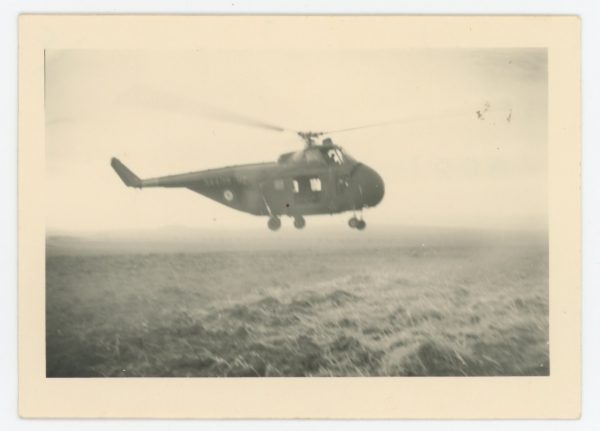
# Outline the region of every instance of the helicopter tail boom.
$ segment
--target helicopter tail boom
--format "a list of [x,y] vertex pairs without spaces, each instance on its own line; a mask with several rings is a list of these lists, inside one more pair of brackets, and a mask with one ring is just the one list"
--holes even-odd
[[116,158],[111,158],[111,165],[123,182],[129,187],[143,188],[143,181],[137,176],[119,160]]
[[163,176],[153,178],[141,179],[117,158],[111,158],[111,166],[126,186],[137,188],[162,187],[175,188],[179,187],[188,188],[202,184],[206,185],[208,183],[213,185],[218,184],[231,184],[233,180],[230,175],[231,173],[231,168],[224,168],[185,173],[181,174]]

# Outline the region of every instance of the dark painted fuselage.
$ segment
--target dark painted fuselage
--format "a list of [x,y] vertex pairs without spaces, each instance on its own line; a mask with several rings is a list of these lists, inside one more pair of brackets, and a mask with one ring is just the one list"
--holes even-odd
[[119,174],[128,185],[135,187],[184,187],[234,209],[256,215],[266,215],[275,216],[286,215],[293,216],[336,213],[376,206],[382,199],[384,194],[384,184],[380,176],[372,169],[344,153],[340,147],[333,145],[316,145],[297,152],[283,154],[277,162],[241,165],[142,180],[125,178],[128,174]]

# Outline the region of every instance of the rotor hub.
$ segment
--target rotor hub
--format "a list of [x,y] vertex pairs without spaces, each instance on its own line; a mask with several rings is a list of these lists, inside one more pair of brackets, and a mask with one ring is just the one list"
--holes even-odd
[[297,135],[301,137],[305,142],[308,148],[314,145],[317,138],[323,135],[323,132],[313,132],[311,131],[307,132],[303,132],[299,131],[301,132],[297,132]]

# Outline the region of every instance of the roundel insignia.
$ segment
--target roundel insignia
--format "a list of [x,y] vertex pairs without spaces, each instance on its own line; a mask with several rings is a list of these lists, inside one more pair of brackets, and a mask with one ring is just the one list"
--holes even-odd
[[231,190],[227,189],[225,191],[224,189],[223,195],[226,200],[230,202],[233,200],[234,196],[233,192]]

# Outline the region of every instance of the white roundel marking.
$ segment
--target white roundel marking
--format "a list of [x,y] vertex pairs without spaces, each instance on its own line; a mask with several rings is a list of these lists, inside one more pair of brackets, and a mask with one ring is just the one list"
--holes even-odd
[[233,200],[234,196],[233,192],[231,190],[225,189],[223,193],[225,199],[230,202]]

